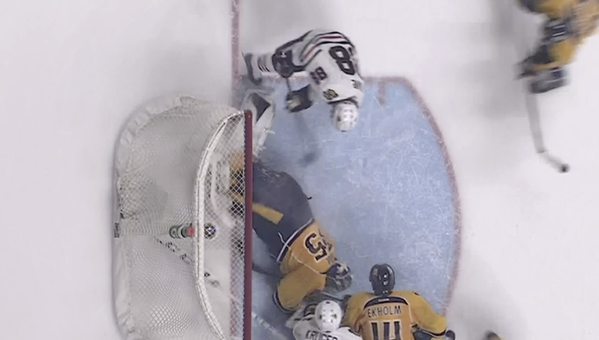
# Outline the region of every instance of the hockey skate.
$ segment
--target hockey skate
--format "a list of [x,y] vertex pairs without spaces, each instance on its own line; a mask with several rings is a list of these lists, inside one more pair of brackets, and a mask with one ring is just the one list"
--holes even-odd
[[540,72],[535,75],[530,83],[530,92],[534,94],[538,94],[547,92],[561,87],[566,84],[565,77],[565,73],[563,69],[558,67],[548,70]]
[[255,85],[260,86],[262,83],[262,74],[257,64],[257,59],[253,54],[249,53],[243,55],[247,70],[249,80]]
[[257,158],[263,149],[268,135],[274,133],[271,129],[273,123],[275,112],[275,106],[273,98],[274,89],[249,89],[246,93],[242,102],[241,109],[244,110],[250,110],[253,114],[253,146],[252,148],[254,157]]

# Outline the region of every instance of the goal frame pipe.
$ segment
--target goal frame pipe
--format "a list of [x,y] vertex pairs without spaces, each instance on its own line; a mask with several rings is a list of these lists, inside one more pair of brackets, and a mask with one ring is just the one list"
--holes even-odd
[[245,272],[244,287],[244,318],[243,329],[244,339],[250,340],[252,331],[252,256],[252,232],[253,234],[252,217],[253,187],[253,113],[249,110],[244,111],[245,139],[245,168],[244,178],[246,188],[244,198],[245,202],[245,218],[244,249]]

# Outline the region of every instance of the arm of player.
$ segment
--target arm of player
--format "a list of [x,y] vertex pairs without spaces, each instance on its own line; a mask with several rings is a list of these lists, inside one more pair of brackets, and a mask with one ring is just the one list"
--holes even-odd
[[446,319],[442,316],[436,313],[428,302],[416,292],[410,292],[404,295],[408,301],[416,323],[416,333],[421,332],[421,334],[415,334],[415,338],[422,339],[443,339],[447,329]]
[[354,295],[348,298],[344,297],[343,305],[345,306],[345,314],[341,324],[343,326],[349,327],[355,333],[359,334],[359,329],[358,320],[361,312],[363,308],[360,304],[361,299],[359,295]]
[[575,7],[578,0],[534,0],[535,4],[534,6],[536,11],[540,13],[546,14],[549,18],[554,19],[565,19],[565,17],[569,16],[570,11]]
[[301,266],[283,277],[278,286],[274,294],[274,302],[283,312],[290,313],[299,309],[304,298],[315,291],[320,291],[324,289],[326,279],[325,275],[317,272],[306,266]]

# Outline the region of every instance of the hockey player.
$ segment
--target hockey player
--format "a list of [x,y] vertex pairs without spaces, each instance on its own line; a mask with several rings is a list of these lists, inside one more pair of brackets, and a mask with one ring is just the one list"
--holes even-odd
[[306,71],[309,75],[310,84],[298,90],[292,91],[290,87],[286,100],[286,109],[291,112],[298,112],[309,108],[313,103],[315,96],[320,95],[331,107],[331,118],[334,125],[339,131],[345,132],[354,128],[357,122],[359,111],[363,98],[363,80],[360,74],[356,49],[353,43],[343,34],[339,32],[319,29],[310,31],[299,37],[277,48],[274,53],[270,53],[258,55],[250,54],[243,55],[248,71],[248,77],[256,85],[261,85],[263,73],[277,73],[286,80],[295,73]]
[[341,308],[338,303],[331,300],[324,300],[317,305],[313,304],[309,305],[302,311],[303,317],[293,321],[292,326],[294,338],[297,340],[361,340],[361,337],[352,332],[349,327],[339,327],[342,321],[343,313]]
[[[299,309],[304,298],[324,290],[343,291],[353,283],[350,269],[337,259],[334,243],[321,226],[314,218],[307,197],[295,179],[285,172],[278,172],[258,162],[253,164],[253,228],[259,238],[268,246],[271,256],[275,258],[279,266],[282,277],[274,294],[274,303],[285,312],[292,312]],[[238,193],[232,193],[233,198],[243,205],[243,197]],[[233,175],[232,179],[241,177]]]
[[399,291],[393,290],[395,285],[395,276],[392,267],[387,264],[375,264],[370,271],[370,280],[373,292],[362,292],[346,298],[346,313],[342,325],[348,326],[355,332],[361,335],[364,340],[381,340],[385,339],[418,340],[443,339],[447,333],[449,338],[454,332],[446,330],[446,322],[445,318],[437,314],[425,299],[415,292],[411,291]]
[[566,84],[565,66],[573,61],[574,56],[578,48],[586,38],[593,34],[597,27],[599,20],[599,0],[517,0],[526,10],[545,15],[546,19],[543,25],[543,33],[537,49],[520,64],[520,77],[532,77],[530,88],[531,93],[543,93],[560,87]]

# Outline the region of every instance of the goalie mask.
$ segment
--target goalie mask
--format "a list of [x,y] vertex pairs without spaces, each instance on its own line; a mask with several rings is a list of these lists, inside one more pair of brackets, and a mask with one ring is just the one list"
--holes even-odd
[[336,129],[342,132],[346,132],[352,130],[357,124],[358,117],[359,113],[357,105],[353,101],[349,100],[344,101],[333,104],[331,118],[334,125]]
[[326,287],[333,289],[337,291],[343,291],[347,289],[351,286],[353,279],[350,268],[344,263],[340,262],[336,262],[326,273]]
[[342,318],[342,312],[341,308],[338,303],[330,300],[325,300],[316,305],[315,315],[314,319],[317,326],[322,332],[329,333],[335,331],[339,328]]

